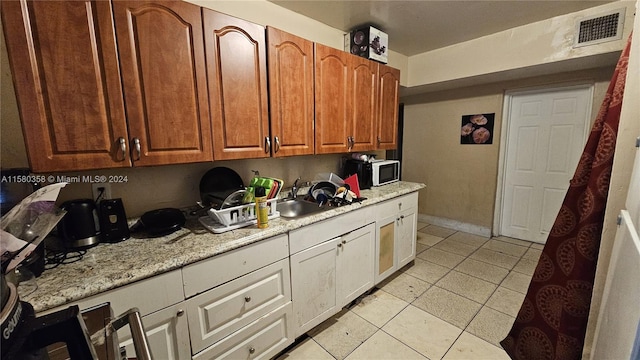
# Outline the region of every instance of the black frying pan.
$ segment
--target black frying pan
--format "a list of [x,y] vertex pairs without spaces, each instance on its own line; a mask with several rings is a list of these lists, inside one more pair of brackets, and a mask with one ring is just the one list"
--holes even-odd
[[215,209],[220,209],[225,199],[233,193],[239,190],[245,189],[242,179],[234,170],[224,167],[215,167],[206,172],[201,179],[199,187],[202,204],[206,207],[212,206]]
[[180,229],[185,224],[186,220],[183,214],[180,210],[173,208],[164,208],[162,209],[153,210],[143,214],[137,223],[132,226],[130,230],[132,232],[145,231],[150,237],[158,237],[168,235]]

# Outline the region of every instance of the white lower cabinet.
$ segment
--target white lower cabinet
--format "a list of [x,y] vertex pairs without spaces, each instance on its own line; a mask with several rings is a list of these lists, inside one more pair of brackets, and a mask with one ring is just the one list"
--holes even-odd
[[[177,304],[142,317],[142,321],[152,354],[155,359],[177,360],[182,359],[188,359],[191,355],[190,346],[189,331],[187,323],[187,317],[184,310],[185,302]],[[127,356],[130,358],[134,356],[135,352],[130,333],[129,328],[125,327],[117,333],[120,346],[126,346]]]
[[191,353],[187,355],[196,359],[255,359],[270,358],[294,342],[292,323],[291,292],[288,236],[284,234],[260,241],[255,243],[185,267],[183,271],[183,281],[186,297],[185,307],[188,320],[188,331],[191,343]]
[[342,236],[341,245],[338,251],[337,273],[339,277],[337,282],[338,286],[337,291],[338,305],[342,308],[374,286],[375,228],[373,224],[364,227]]
[[283,306],[259,319],[194,356],[193,359],[270,359],[288,346],[293,343],[294,337],[292,332],[291,317],[292,313],[291,306],[291,301]]
[[245,326],[274,310],[290,302],[291,296],[288,259],[284,259],[260,269],[187,300],[186,307],[189,320],[189,331],[191,335],[192,350],[194,354],[219,341]]
[[412,193],[407,195],[394,199],[376,205],[376,231],[375,284],[377,284],[413,260],[416,255],[417,215],[418,193]]
[[396,245],[397,255],[396,253],[398,270],[416,258],[417,223],[417,208],[412,208],[401,212],[399,218],[396,222],[397,226],[396,234],[398,240]]
[[344,306],[373,286],[373,280],[375,228],[372,223],[366,226],[291,255],[291,278],[295,333],[296,337],[305,333],[339,311]]

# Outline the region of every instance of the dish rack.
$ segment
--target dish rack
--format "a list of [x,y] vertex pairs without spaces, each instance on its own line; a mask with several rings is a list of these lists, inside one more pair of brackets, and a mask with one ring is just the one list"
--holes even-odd
[[[214,233],[221,233],[254,224],[257,224],[256,208],[255,203],[250,203],[218,210],[212,209],[208,209],[208,216],[204,216],[199,218],[201,224]],[[277,198],[267,200],[268,216],[269,220],[280,216],[276,209],[277,203]]]

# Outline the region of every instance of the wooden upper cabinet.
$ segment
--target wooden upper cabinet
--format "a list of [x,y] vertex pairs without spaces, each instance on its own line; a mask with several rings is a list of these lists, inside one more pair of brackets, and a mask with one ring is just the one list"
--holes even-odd
[[385,65],[379,64],[379,115],[377,128],[378,133],[377,146],[378,149],[393,149],[397,148],[398,127],[398,113],[399,93],[400,71]]
[[202,8],[203,13],[208,81],[213,132],[214,160],[270,157],[270,149],[266,71],[266,50],[265,31],[262,26]]
[[271,27],[267,27],[268,57],[271,135],[274,157],[314,154],[314,71],[313,42]]
[[1,1],[4,31],[31,170],[35,172],[50,172],[131,166],[130,160],[125,151],[121,151],[119,139],[127,140],[127,130],[122,96],[112,15],[110,2],[100,1],[22,1]]
[[377,89],[378,83],[378,64],[367,59],[353,55],[349,55],[351,63],[350,69],[352,80],[352,89],[350,94],[352,101],[352,127],[350,132],[351,140],[350,151],[368,151],[376,149],[376,129],[378,109]]
[[345,52],[316,43],[315,48],[315,112],[316,116],[315,123],[315,150],[316,154],[336,153],[348,151],[351,128],[351,78],[349,68],[349,55]]
[[153,165],[212,161],[211,133],[208,100],[201,12],[200,7],[185,2],[125,1],[113,1],[114,11],[129,129],[131,156],[135,165]]

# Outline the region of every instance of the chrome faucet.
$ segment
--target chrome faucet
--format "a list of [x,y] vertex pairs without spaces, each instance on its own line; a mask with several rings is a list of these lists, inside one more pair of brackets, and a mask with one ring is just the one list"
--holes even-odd
[[298,177],[294,182],[294,183],[289,194],[289,198],[294,199],[297,197],[297,193],[299,189],[298,186],[298,182],[300,179],[300,177]]

